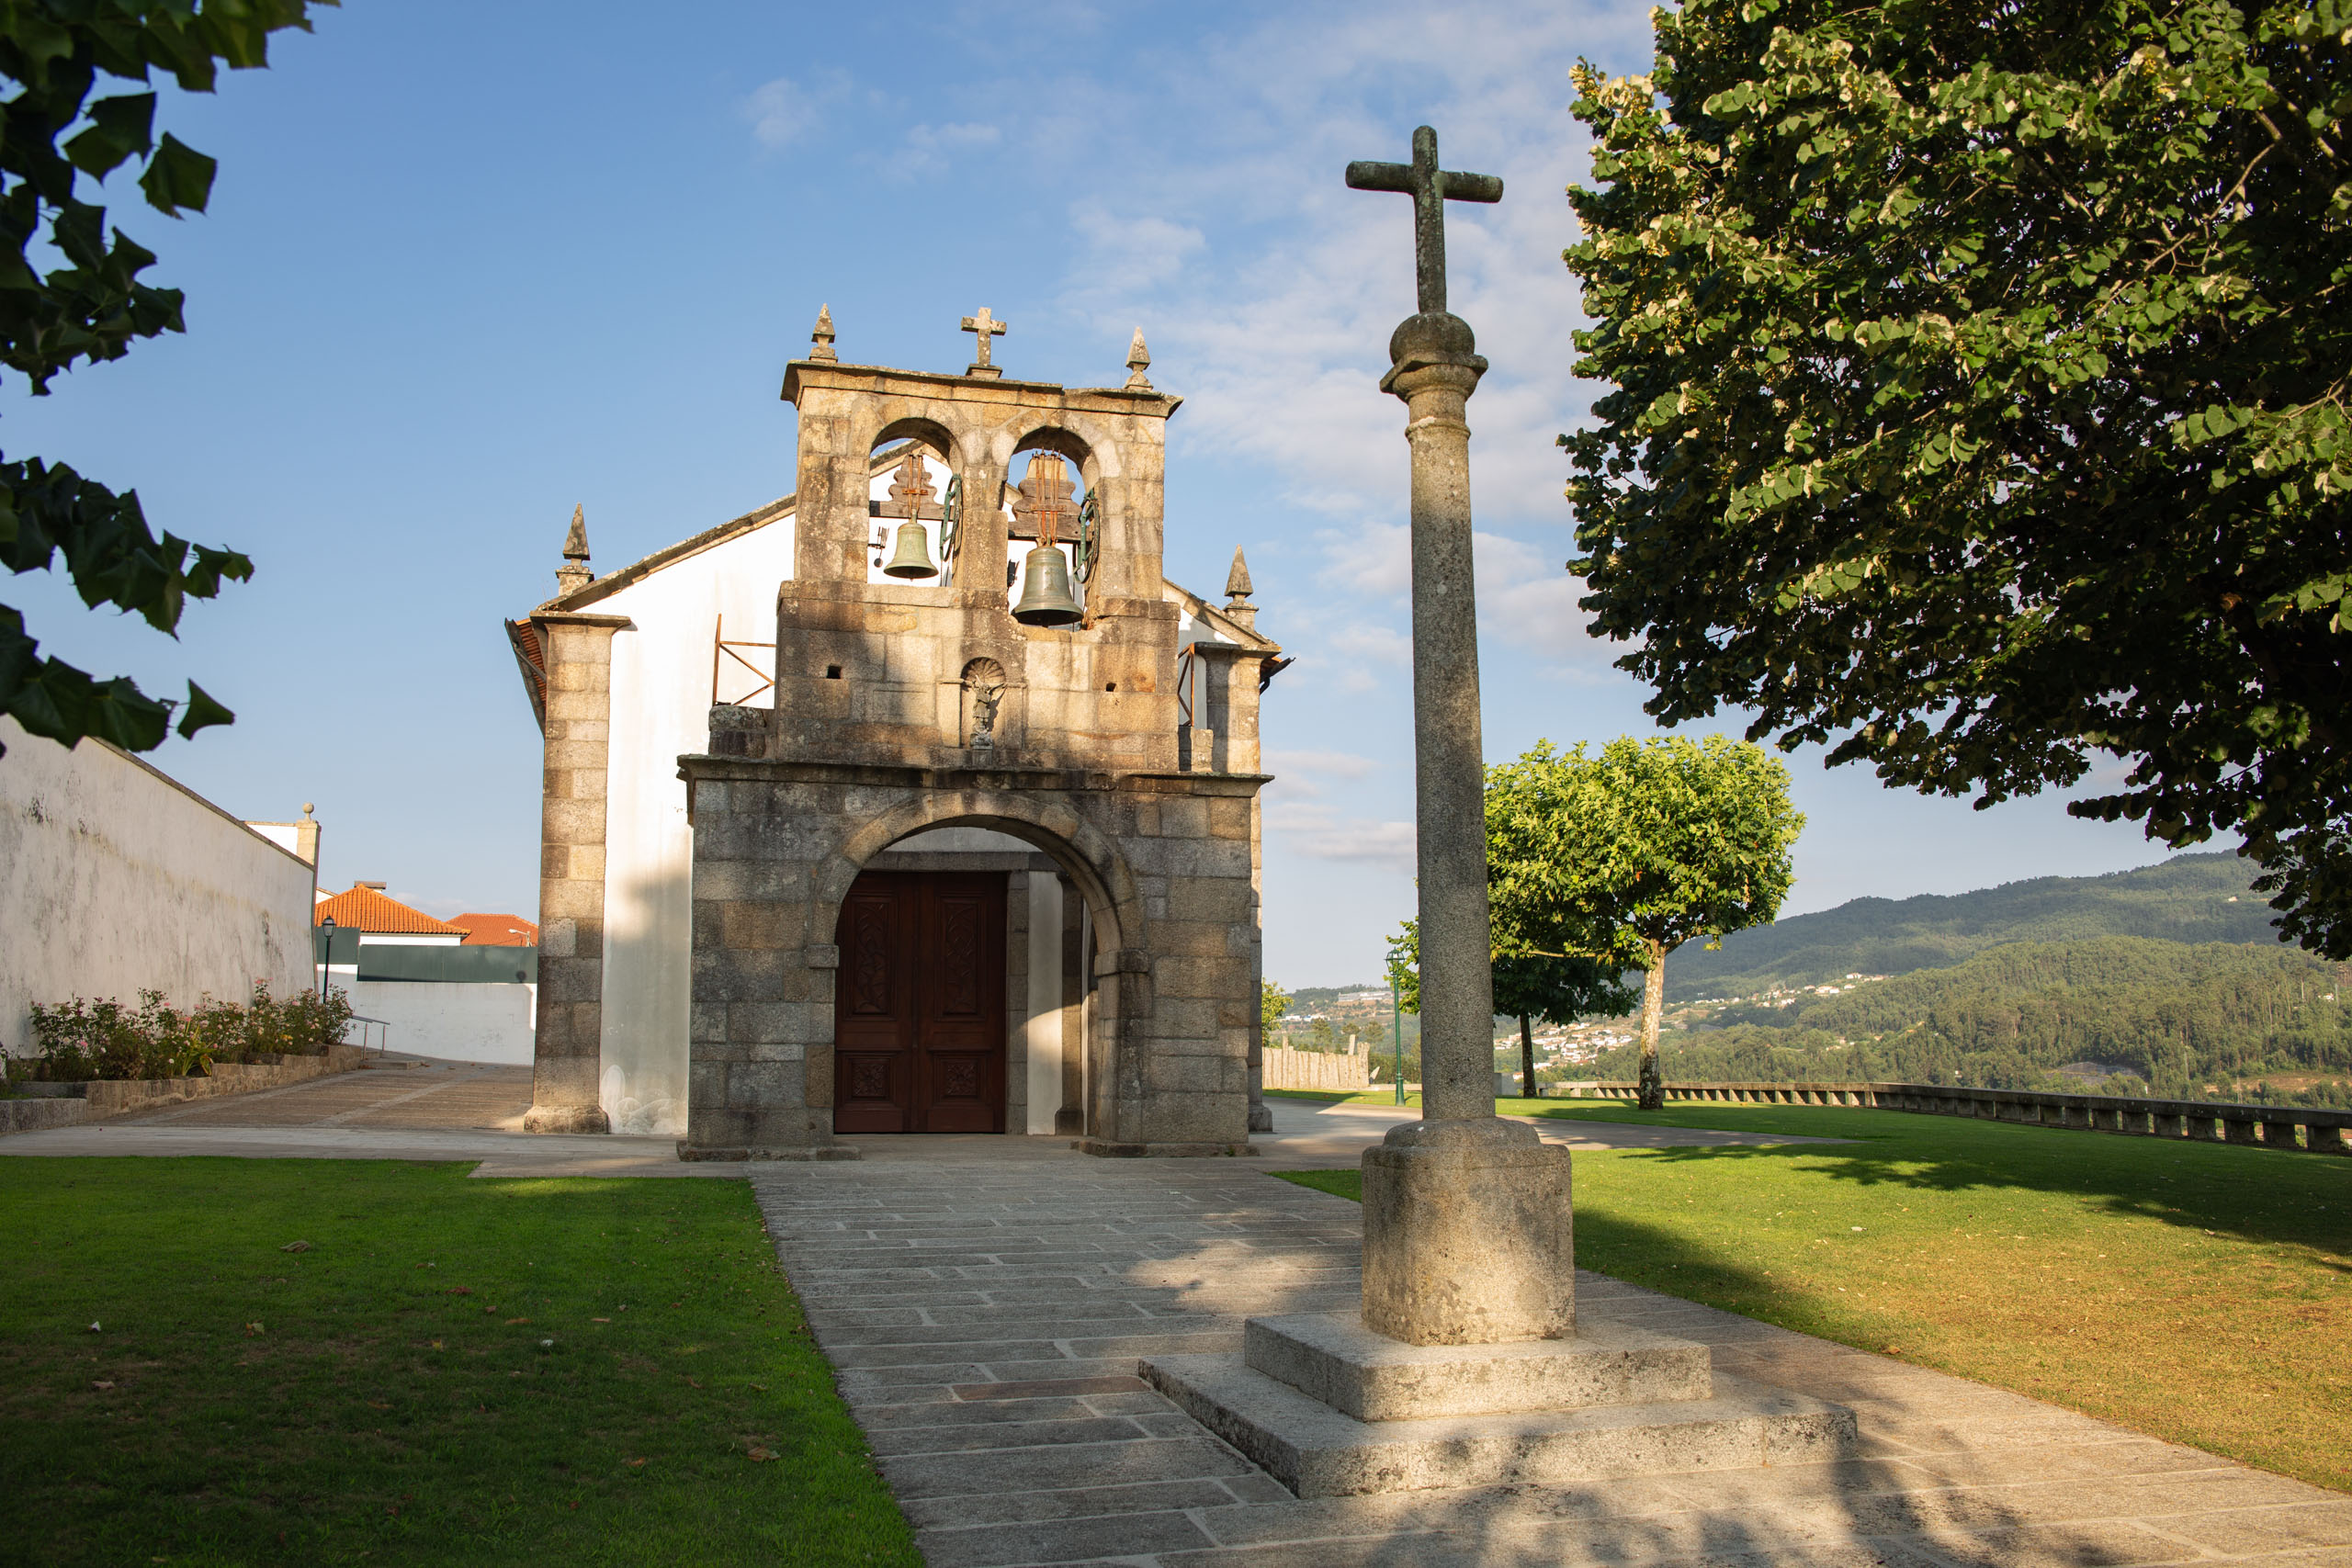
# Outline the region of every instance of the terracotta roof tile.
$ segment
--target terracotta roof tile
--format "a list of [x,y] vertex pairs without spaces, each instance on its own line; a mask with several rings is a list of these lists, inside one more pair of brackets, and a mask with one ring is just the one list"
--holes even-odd
[[340,929],[379,934],[424,934],[464,936],[462,927],[437,919],[364,886],[356,886],[319,902],[314,908],[314,925],[331,917]]
[[465,931],[463,945],[536,946],[539,939],[538,926],[518,916],[498,913],[468,913],[454,917],[447,923]]

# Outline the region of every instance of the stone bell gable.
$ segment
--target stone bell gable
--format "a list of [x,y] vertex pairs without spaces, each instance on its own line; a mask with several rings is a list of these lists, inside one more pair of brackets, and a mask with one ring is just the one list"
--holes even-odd
[[[1164,431],[1180,400],[1151,389],[1138,335],[1125,387],[1084,389],[1007,378],[986,355],[962,376],[843,364],[831,357],[831,320],[783,386],[800,414],[796,490],[786,501],[605,579],[575,581],[513,632],[548,742],[545,908],[565,910],[577,952],[543,1002],[535,1126],[680,1127],[684,1157],[846,1157],[875,1131],[1054,1132],[1102,1155],[1236,1152],[1265,1115],[1260,1098],[1260,693],[1285,661],[1257,629],[1239,556],[1222,606],[1169,583],[1162,575]],[[622,868],[629,815],[648,810],[648,726],[629,710],[625,668],[660,663],[643,649],[692,621],[688,606],[724,604],[720,628],[701,632],[713,697],[700,750],[671,757],[685,812],[676,982],[644,931],[664,925],[656,844]],[[741,570],[767,569],[775,600],[773,665],[756,671],[767,706],[720,699],[718,671],[747,660]],[[662,1100],[669,1005],[631,1000],[673,984],[679,994],[678,1101]],[[575,526],[564,569],[585,578],[585,538]],[[984,345],[1002,323],[967,318]],[[781,523],[786,546],[756,545]]]
[[[1003,688],[989,739],[1001,761],[1018,754],[1023,766],[1170,772],[1177,770],[1177,609],[1161,592],[1163,433],[1180,400],[1148,390],[1073,389],[1045,384],[801,361],[788,369],[783,396],[800,409],[798,571],[778,596],[775,728],[765,740],[778,758],[957,767],[968,764],[976,736],[973,694],[985,679],[1001,674]],[[1004,568],[1023,523],[997,505],[966,505],[952,583],[869,583],[869,455],[902,440],[927,448],[948,468],[962,498],[989,498],[1004,491],[1015,455],[1042,450],[1071,460],[1097,510],[1098,552],[1080,627],[1027,627],[1012,618]]]

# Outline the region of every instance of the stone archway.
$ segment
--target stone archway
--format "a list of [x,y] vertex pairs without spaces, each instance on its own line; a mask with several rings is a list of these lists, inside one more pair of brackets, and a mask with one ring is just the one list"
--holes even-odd
[[[859,827],[811,876],[810,931],[832,931],[840,953],[834,986],[831,1034],[809,1043],[812,1065],[831,1049],[834,1132],[845,1139],[901,1133],[994,1131],[1083,1138],[1113,1120],[1105,1090],[1147,976],[1120,971],[1123,933],[1140,933],[1145,923],[1137,878],[1116,845],[1065,807],[989,791],[955,791],[913,800]],[[982,829],[981,842],[938,840],[956,829]],[[975,942],[994,954],[976,969]]]

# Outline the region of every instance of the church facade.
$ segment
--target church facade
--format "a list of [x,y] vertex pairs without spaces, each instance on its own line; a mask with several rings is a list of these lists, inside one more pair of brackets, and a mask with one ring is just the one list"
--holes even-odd
[[916,1133],[1055,1134],[1099,1155],[1227,1154],[1266,1123],[1260,1094],[1261,694],[1285,660],[1257,626],[1239,551],[1221,605],[1169,582],[1162,572],[1164,429],[1181,401],[1152,388],[1139,334],[1125,386],[1082,389],[1006,378],[988,350],[994,321],[979,312],[978,360],[959,376],[846,364],[834,355],[829,314],[783,384],[800,418],[794,493],[603,577],[590,571],[584,522],[576,513],[555,598],[506,625],[544,739],[540,976],[531,1128],[676,1135],[684,1158],[846,1157],[862,1137]]

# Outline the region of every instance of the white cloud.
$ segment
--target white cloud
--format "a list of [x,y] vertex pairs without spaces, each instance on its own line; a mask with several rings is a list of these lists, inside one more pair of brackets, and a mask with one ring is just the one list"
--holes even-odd
[[1581,665],[1605,665],[1619,650],[1588,635],[1586,613],[1576,603],[1586,592],[1582,580],[1566,574],[1558,557],[1548,555],[1525,540],[1482,532],[1474,536],[1478,616],[1483,628],[1511,642]]
[[1263,819],[1268,838],[1276,846],[1314,858],[1367,863],[1411,874],[1415,866],[1416,830],[1410,822],[1347,817],[1329,807],[1305,801],[1273,801],[1267,804]]
[[1290,773],[1353,779],[1363,778],[1381,769],[1383,764],[1373,759],[1347,752],[1330,750],[1270,750],[1263,754],[1269,767]]
[[1321,530],[1317,536],[1325,555],[1324,580],[1361,593],[1403,600],[1409,592],[1411,575],[1410,532],[1408,524],[1361,523],[1346,528]]
[[839,95],[835,89],[812,91],[786,77],[777,77],[759,86],[748,96],[743,106],[744,118],[750,122],[754,140],[765,150],[779,150],[797,141],[818,122],[827,103]]
[[[1552,438],[1582,419],[1590,390],[1566,381],[1581,318],[1574,283],[1557,258],[1577,234],[1563,186],[1586,175],[1585,134],[1571,116],[1567,68],[1588,52],[1613,70],[1646,66],[1650,27],[1642,8],[1596,0],[1563,5],[1492,0],[1436,10],[1408,4],[1283,7],[1171,62],[1151,81],[1125,85],[1165,109],[1124,136],[1111,83],[1071,84],[1037,147],[1112,195],[1076,207],[1065,303],[1107,330],[1141,321],[1159,357],[1154,379],[1195,400],[1176,439],[1221,455],[1262,462],[1283,476],[1285,501],[1340,517],[1397,513],[1407,473],[1401,404],[1377,389],[1390,330],[1413,309],[1409,200],[1344,189],[1339,172],[1351,158],[1407,156],[1412,118],[1440,126],[1446,164],[1502,175],[1508,194],[1500,206],[1448,206],[1450,307],[1475,326],[1493,367],[1471,406],[1476,495],[1482,517],[1566,522],[1566,462]],[[1207,235],[1215,266],[1133,265],[1154,228]],[[1411,118],[1376,115],[1371,104],[1406,101]],[[1181,137],[1159,131],[1171,119],[1186,125]]]
[[1076,286],[1080,293],[1110,301],[1124,300],[1171,282],[1205,246],[1206,241],[1199,228],[1149,216],[1117,220],[1097,202],[1086,201],[1072,207],[1070,219],[1089,254],[1090,263],[1083,279]]
[[1002,134],[995,124],[977,123],[918,124],[909,129],[899,150],[888,160],[892,176],[901,179],[927,176],[946,171],[956,154],[969,149],[996,145]]

